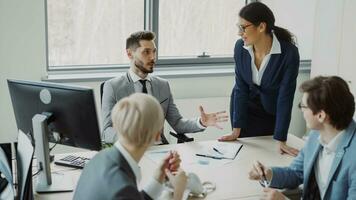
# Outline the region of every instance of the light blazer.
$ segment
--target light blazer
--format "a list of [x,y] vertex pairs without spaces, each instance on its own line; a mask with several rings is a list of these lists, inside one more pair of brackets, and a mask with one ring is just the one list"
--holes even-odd
[[139,200],[144,199],[151,199],[144,191],[140,192],[137,190],[136,178],[133,172],[125,158],[115,146],[108,148],[101,151],[88,162],[82,172],[75,191],[73,199],[78,200],[102,200],[137,199]]
[[[356,199],[356,161],[355,157],[356,147],[356,140],[355,136],[356,132],[356,126],[355,121],[352,121],[346,130],[344,135],[340,143],[337,148],[328,179],[327,188],[323,199]],[[319,135],[318,131],[311,131],[309,138],[305,145],[298,155],[294,160],[289,167],[282,167],[284,168],[276,167],[272,168],[273,176],[271,183],[271,187],[282,188],[295,188],[303,183],[303,196],[305,195],[305,191],[307,191],[310,174],[313,169],[314,164],[318,157],[321,146],[318,139]]]
[[235,85],[232,92],[231,99],[231,111],[230,115],[233,128],[245,128],[247,125],[248,113],[247,104],[248,106],[249,97],[259,94],[261,99],[261,103],[266,111],[271,114],[276,115],[276,121],[274,134],[273,138],[280,141],[286,141],[290,121],[291,117],[291,113],[299,68],[299,55],[297,47],[290,43],[280,41],[281,50],[281,54],[272,54],[263,75],[260,86],[255,85],[252,80],[251,61],[251,57],[248,51],[243,47],[244,43],[242,40],[238,40],[235,45],[234,55],[235,63]]
[[[112,143],[116,141],[116,133],[112,127],[111,114],[112,109],[119,100],[132,94],[135,92],[134,83],[130,77],[128,72],[126,74],[109,80],[105,82],[104,87],[102,101],[102,115],[103,125],[102,138],[105,142]],[[152,95],[159,101],[164,113],[165,118],[170,125],[178,134],[185,133],[191,133],[198,132],[203,130],[197,124],[197,119],[187,119],[183,118],[176,106],[173,99],[168,81],[164,79],[160,78],[156,76],[151,76],[151,83]]]

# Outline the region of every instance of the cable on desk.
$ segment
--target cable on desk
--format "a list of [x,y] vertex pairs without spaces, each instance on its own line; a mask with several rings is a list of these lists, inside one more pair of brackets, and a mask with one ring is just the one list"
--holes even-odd
[[49,149],[49,152],[51,152],[54,147],[55,149],[55,147],[59,142],[59,140],[57,140],[55,144]]
[[42,165],[39,165],[38,168],[40,169],[36,170],[38,171],[33,174],[32,173],[32,177],[36,176],[37,174],[43,170]]
[[41,171],[43,170],[38,170],[36,173],[32,174],[33,177],[37,175],[40,171]]

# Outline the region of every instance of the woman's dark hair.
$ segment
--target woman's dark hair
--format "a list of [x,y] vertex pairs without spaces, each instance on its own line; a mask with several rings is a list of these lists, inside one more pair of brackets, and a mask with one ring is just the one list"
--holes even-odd
[[318,76],[301,84],[300,91],[308,94],[307,103],[308,108],[315,114],[322,110],[329,116],[330,124],[339,130],[346,129],[351,121],[352,121],[355,109],[355,103],[354,98],[352,94],[349,89],[348,84],[341,78],[337,76],[332,76],[326,77],[322,76]]
[[247,5],[240,10],[239,15],[242,18],[250,22],[256,26],[260,25],[260,23],[265,22],[266,24],[266,32],[272,35],[272,30],[278,39],[278,40],[285,41],[290,43],[295,44],[295,37],[286,29],[276,26],[275,25],[275,18],[273,12],[264,4],[260,2],[252,2]]

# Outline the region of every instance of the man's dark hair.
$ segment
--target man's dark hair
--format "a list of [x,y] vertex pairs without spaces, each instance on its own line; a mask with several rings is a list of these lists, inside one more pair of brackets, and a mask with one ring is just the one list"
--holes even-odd
[[354,97],[350,91],[347,83],[341,78],[337,76],[331,76],[327,77],[319,76],[314,78],[303,83],[300,87],[301,92],[308,93],[307,104],[308,108],[315,114],[322,110],[329,116],[330,124],[339,130],[346,129],[352,120],[355,110],[355,106]]
[[133,33],[127,38],[126,43],[126,49],[130,49],[135,50],[139,47],[140,47],[140,43],[138,43],[142,40],[146,40],[150,41],[155,39],[155,34],[153,32],[149,31],[140,31]]

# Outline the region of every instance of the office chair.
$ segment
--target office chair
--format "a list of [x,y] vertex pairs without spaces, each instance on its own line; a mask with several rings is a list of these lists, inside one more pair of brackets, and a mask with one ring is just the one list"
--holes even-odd
[[[176,138],[177,138],[177,143],[191,142],[194,141],[194,138],[187,137],[185,134],[178,134],[174,132],[170,131],[169,134]],[[105,81],[100,84],[101,105],[102,103],[103,92]]]
[[104,87],[105,81],[101,83],[100,86],[100,94],[101,100],[100,98],[101,101],[101,105],[102,103],[103,91]]

